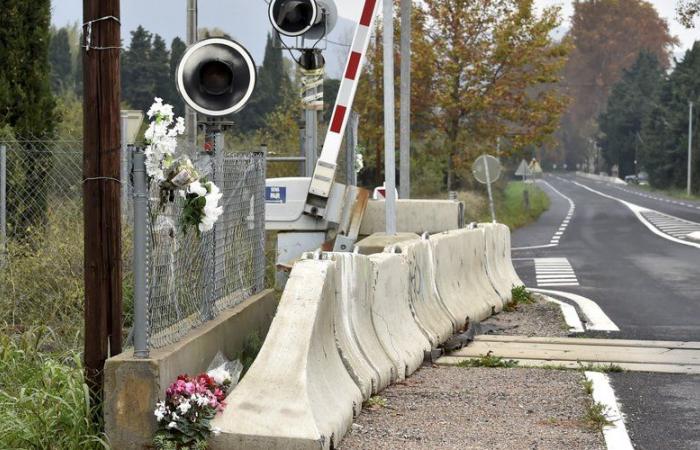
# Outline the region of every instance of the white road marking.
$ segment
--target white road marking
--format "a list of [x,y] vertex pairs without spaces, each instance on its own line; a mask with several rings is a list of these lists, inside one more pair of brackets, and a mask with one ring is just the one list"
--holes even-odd
[[587,321],[586,326],[587,330],[604,331],[620,331],[618,327],[603,311],[596,302],[583,296],[561,291],[536,288],[529,289],[534,292],[566,298],[576,303]]
[[634,450],[632,443],[627,431],[624,420],[624,416],[621,412],[616,396],[612,387],[608,376],[604,373],[587,371],[585,373],[586,379],[593,383],[593,400],[598,403],[604,405],[605,410],[604,414],[611,424],[603,428],[603,432],[606,444],[608,450]]
[[579,282],[573,268],[567,258],[534,258],[537,286],[542,287],[569,286],[579,286]]
[[[603,197],[620,202],[629,208],[642,223],[644,225],[655,234],[667,240],[696,248],[700,248],[700,244],[680,239],[669,234],[665,233],[651,223],[644,215],[644,213],[653,213],[662,214],[664,213],[640,206],[596,190],[577,182],[573,181],[574,184],[580,187]],[[676,218],[673,216],[666,215],[667,217],[671,217],[682,221],[685,219]]]
[[543,180],[537,180],[538,183],[545,184],[557,194],[566,200],[570,206],[566,216],[557,231],[548,244],[523,247],[517,247],[511,249],[513,250],[530,250],[556,247],[558,246],[563,235],[570,222],[575,210],[575,203],[568,197],[555,188],[549,183]]
[[557,304],[560,308],[564,317],[565,321],[569,327],[569,333],[581,333],[586,332],[576,310],[573,306],[569,304],[555,299],[545,295],[543,295],[543,298],[550,302]]

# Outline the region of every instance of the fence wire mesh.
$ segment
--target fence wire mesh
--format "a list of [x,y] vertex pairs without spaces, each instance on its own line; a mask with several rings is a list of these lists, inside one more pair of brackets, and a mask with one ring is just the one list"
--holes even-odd
[[[82,139],[13,138],[0,141],[0,186],[5,185],[4,196],[0,195],[0,229],[0,328],[19,331],[38,325],[48,326],[68,346],[79,348],[83,322],[84,286]],[[149,333],[151,347],[156,348],[174,342],[193,328],[264,288],[264,196],[265,162],[262,153],[230,154],[211,164],[214,180],[222,190],[224,211],[215,229],[199,238],[193,233],[184,236],[177,226],[180,205],[176,203],[159,210],[152,208],[149,223],[149,254],[147,276],[149,280]],[[128,194],[123,196],[122,247],[125,340],[130,334],[133,322],[133,223],[131,183],[122,185]]]
[[263,153],[242,153],[204,160],[204,171],[219,187],[223,195],[221,203],[225,211],[212,230],[199,236],[193,230],[185,234],[178,224],[184,202],[178,198],[164,205],[160,202],[159,187],[152,185],[150,189],[149,238],[147,256],[148,328],[149,348],[157,348],[175,342],[190,330],[263,289],[265,270],[264,193],[265,181],[265,159]]
[[0,141],[0,157],[6,164],[0,164],[0,185],[5,184],[4,196],[0,195],[0,216],[7,218],[0,226],[0,325],[20,331],[34,325],[47,325],[59,336],[73,341],[82,328],[83,276],[82,140],[50,140],[35,138],[18,138]]

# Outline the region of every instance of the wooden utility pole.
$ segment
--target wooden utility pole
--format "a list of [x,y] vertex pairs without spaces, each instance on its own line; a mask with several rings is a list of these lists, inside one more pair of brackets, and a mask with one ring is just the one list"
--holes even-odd
[[121,141],[120,118],[120,0],[83,0],[84,36],[82,52],[84,89],[84,156],[83,160],[84,242],[85,325],[84,356],[87,383],[93,393],[93,402],[100,399],[103,387],[103,369],[106,359],[122,351],[122,321],[121,256],[120,159]]

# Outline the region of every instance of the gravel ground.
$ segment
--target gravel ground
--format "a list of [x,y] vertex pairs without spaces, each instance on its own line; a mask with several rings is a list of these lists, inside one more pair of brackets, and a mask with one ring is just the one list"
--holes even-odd
[[376,406],[366,406],[350,432],[340,444],[340,449],[434,449],[575,450],[605,450],[602,433],[588,428],[582,418],[591,399],[585,392],[582,385],[583,376],[580,372],[533,369],[503,369],[439,367],[435,368],[423,368],[403,383],[392,386],[383,392]]
[[481,323],[485,333],[489,330],[488,334],[550,337],[565,337],[569,335],[569,327],[567,326],[560,308],[557,304],[544,300],[539,296],[535,296],[537,302],[533,304],[527,304],[519,305],[516,311],[510,312],[502,312]]

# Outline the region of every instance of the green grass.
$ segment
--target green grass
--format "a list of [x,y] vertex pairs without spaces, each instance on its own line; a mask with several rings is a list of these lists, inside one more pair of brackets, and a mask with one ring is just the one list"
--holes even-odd
[[621,366],[612,363],[608,364],[594,364],[590,363],[586,364],[579,363],[580,368],[577,370],[593,372],[614,373],[621,373],[625,371]]
[[605,405],[597,402],[591,402],[588,406],[585,413],[584,420],[587,426],[592,430],[598,431],[602,431],[604,427],[612,424],[612,422],[608,420],[605,414],[606,410]]
[[55,336],[46,328],[35,328],[20,335],[10,336],[0,334],[0,431],[0,449],[102,449],[109,448],[105,437],[92,422],[93,412],[90,406],[88,389],[83,380],[83,369],[80,356],[77,352],[52,353],[45,350],[55,348]]
[[528,304],[532,304],[536,303],[536,301],[532,294],[527,290],[525,286],[520,286],[512,288],[512,300],[504,306],[504,312],[512,312],[517,310],[519,305]]
[[380,396],[372,396],[370,399],[365,402],[365,407],[372,409],[378,409],[385,408],[388,404],[386,399]]
[[[546,194],[536,185],[515,181],[510,182],[500,182],[493,185],[494,201],[497,221],[508,226],[513,230],[535,222],[550,206],[550,201]],[[466,223],[477,222],[492,222],[486,193],[479,191],[463,191],[458,193],[458,199],[465,204],[465,219]],[[524,193],[527,189],[529,193],[530,207],[526,208],[524,201]]]
[[514,368],[518,366],[518,362],[513,360],[504,360],[502,357],[495,356],[490,352],[476,359],[464,360],[457,364],[457,367],[466,368],[475,368],[479,367],[492,368]]

